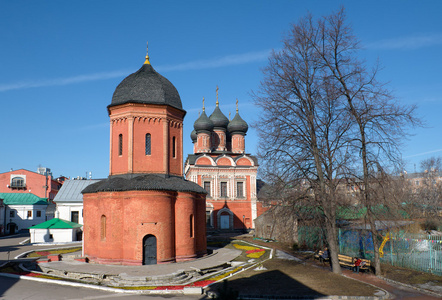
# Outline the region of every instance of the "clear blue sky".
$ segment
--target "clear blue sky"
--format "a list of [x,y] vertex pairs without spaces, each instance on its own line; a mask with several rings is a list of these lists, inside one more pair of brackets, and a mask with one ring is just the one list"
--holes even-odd
[[[187,114],[184,121],[184,156],[192,152],[192,144],[189,136],[205,96],[208,115],[213,111],[215,103],[215,88],[219,86],[220,109],[227,115],[235,112],[235,99],[239,98],[240,114],[249,124],[259,117],[259,110],[253,106],[249,92],[256,90],[262,77],[261,69],[266,66],[269,50],[281,48],[281,39],[290,26],[309,11],[316,17],[329,14],[344,4],[349,22],[365,48],[360,55],[372,64],[378,57],[384,67],[380,77],[384,81],[388,81],[397,98],[405,104],[417,103],[419,115],[427,122],[427,127],[414,131],[415,135],[403,143],[403,158],[408,161],[407,171],[414,172],[414,164],[419,171],[419,161],[432,155],[442,155],[442,80],[441,76],[442,56],[442,1],[258,1],[0,1],[0,87],[1,123],[0,172],[23,168],[36,172],[38,165],[51,168],[55,176],[85,176],[87,171],[92,173],[92,178],[106,178],[109,171],[109,120],[106,107],[110,102],[115,88],[125,77],[139,69],[143,63],[148,40],[150,61],[155,69],[173,83],[179,92]],[[246,152],[256,153],[257,138],[255,130],[250,129],[246,138]]]

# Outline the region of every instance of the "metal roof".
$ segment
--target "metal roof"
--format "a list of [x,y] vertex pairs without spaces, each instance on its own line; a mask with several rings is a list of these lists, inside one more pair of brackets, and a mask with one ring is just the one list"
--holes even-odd
[[57,194],[54,199],[54,202],[59,203],[72,202],[83,203],[83,196],[81,191],[91,184],[101,181],[102,180],[66,180]]
[[33,194],[29,193],[0,193],[0,199],[3,199],[5,205],[48,205],[47,198],[41,198]]
[[54,218],[52,219],[31,227],[28,228],[31,229],[71,229],[81,227],[83,226],[80,224],[64,220],[58,218]]

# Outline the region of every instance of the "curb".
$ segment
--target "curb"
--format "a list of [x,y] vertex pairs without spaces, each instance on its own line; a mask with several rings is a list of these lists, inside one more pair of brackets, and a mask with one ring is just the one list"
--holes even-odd
[[433,291],[421,288],[411,285],[400,282],[395,281],[381,276],[377,276],[378,278],[390,283],[413,289],[417,291],[422,293],[431,295],[432,296],[441,297],[441,294]]
[[342,274],[343,277],[357,281],[371,286],[375,288],[380,290],[386,294],[382,296],[369,296],[361,298],[362,299],[393,299],[392,295],[387,291],[375,285],[352,277]]

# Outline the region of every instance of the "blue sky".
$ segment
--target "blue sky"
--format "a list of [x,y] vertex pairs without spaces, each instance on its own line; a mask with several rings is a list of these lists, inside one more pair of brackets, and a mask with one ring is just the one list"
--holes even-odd
[[[427,157],[442,155],[442,82],[441,77],[442,55],[442,1],[281,1],[108,1],[0,1],[0,82],[1,124],[0,173],[22,168],[34,171],[40,166],[51,168],[55,176],[83,176],[92,171],[92,178],[106,178],[109,172],[109,119],[106,108],[117,85],[128,75],[139,69],[143,63],[148,40],[150,61],[155,69],[173,83],[179,92],[187,114],[184,121],[184,156],[192,152],[192,144],[189,136],[202,105],[202,97],[206,98],[206,111],[210,114],[214,108],[216,99],[215,88],[219,86],[220,107],[226,116],[235,114],[235,100],[239,99],[240,115],[250,124],[261,114],[252,102],[250,93],[258,88],[262,76],[261,69],[266,66],[269,50],[281,48],[281,41],[291,24],[310,11],[316,18],[338,10],[341,5],[345,7],[349,23],[365,48],[359,55],[371,65],[378,57],[384,68],[379,78],[388,82],[396,97],[404,104],[418,104],[418,112],[428,126],[412,131],[414,135],[404,142],[403,157],[407,162],[407,171],[419,170],[419,162]],[[255,129],[250,129],[246,138],[246,152],[256,153],[257,138]]]

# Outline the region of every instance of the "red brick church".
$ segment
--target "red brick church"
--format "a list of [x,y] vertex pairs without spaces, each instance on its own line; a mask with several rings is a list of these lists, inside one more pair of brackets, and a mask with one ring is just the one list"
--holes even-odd
[[178,92],[172,83],[154,70],[146,55],[146,61],[138,71],[125,78],[117,87],[113,95],[111,103],[107,108],[110,119],[110,174],[108,178],[83,189],[84,211],[84,255],[93,261],[100,263],[135,265],[177,262],[196,258],[206,254],[205,198],[207,192],[196,184],[183,178],[183,120],[186,113],[182,106],[181,100]]
[[245,153],[245,137],[248,130],[248,124],[240,117],[237,103],[236,113],[233,119],[229,120],[222,112],[219,107],[218,92],[218,87],[216,93],[216,106],[209,118],[205,113],[204,100],[202,113],[195,122],[191,138],[194,145],[194,153],[188,156],[185,165],[185,177],[203,187],[207,191],[206,208],[206,222],[208,229],[221,230],[246,230],[254,228],[254,220],[265,210],[257,200],[257,178],[258,162],[255,156]]

